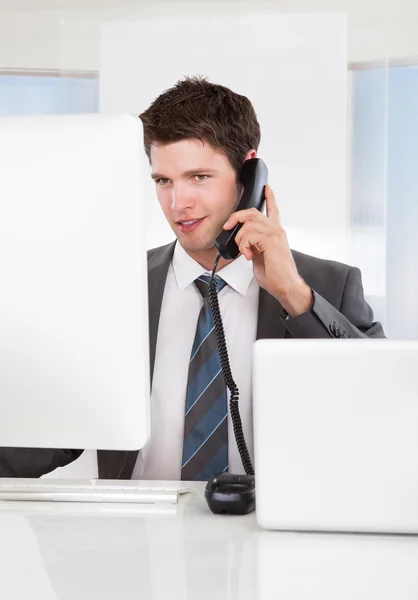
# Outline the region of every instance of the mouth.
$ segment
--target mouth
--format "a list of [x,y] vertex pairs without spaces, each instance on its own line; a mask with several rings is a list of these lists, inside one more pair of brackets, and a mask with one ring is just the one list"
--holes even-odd
[[200,218],[202,219],[195,219],[176,221],[176,223],[182,233],[189,233],[193,231],[201,224],[204,219],[205,218]]

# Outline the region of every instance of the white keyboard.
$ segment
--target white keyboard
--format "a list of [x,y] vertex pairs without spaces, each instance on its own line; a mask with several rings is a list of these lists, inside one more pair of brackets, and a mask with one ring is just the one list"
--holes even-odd
[[192,491],[189,487],[182,482],[169,481],[163,482],[128,480],[124,481],[118,480],[64,480],[42,479],[21,479],[5,478],[0,480],[0,501],[8,500],[19,501],[50,501],[73,502],[85,502],[136,503],[149,504],[164,503],[177,504],[180,494]]

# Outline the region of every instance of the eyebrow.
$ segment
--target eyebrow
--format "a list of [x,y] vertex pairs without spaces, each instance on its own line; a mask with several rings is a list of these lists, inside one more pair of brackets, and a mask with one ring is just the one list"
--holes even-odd
[[[182,174],[183,177],[187,177],[195,175],[200,174],[212,173],[213,174],[218,172],[218,170],[205,168],[201,167],[203,168],[197,168],[185,171]],[[168,179],[170,179],[164,175],[160,173],[152,173],[151,177],[154,180],[161,178]]]

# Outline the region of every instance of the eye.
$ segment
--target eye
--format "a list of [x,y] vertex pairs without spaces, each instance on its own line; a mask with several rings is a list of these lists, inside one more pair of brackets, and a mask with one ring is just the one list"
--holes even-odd
[[169,181],[169,179],[165,178],[159,178],[155,180],[155,181],[157,185],[164,185],[168,183]]
[[197,181],[201,182],[206,180],[209,176],[205,174],[197,174],[193,176],[197,179]]

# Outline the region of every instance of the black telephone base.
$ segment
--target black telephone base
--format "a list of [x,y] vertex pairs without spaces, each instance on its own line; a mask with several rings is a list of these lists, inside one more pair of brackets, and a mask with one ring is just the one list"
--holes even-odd
[[205,492],[205,497],[210,510],[215,514],[229,514],[242,515],[251,512],[255,509],[255,477],[250,475],[236,475],[228,473],[221,473],[212,477],[208,482]]

